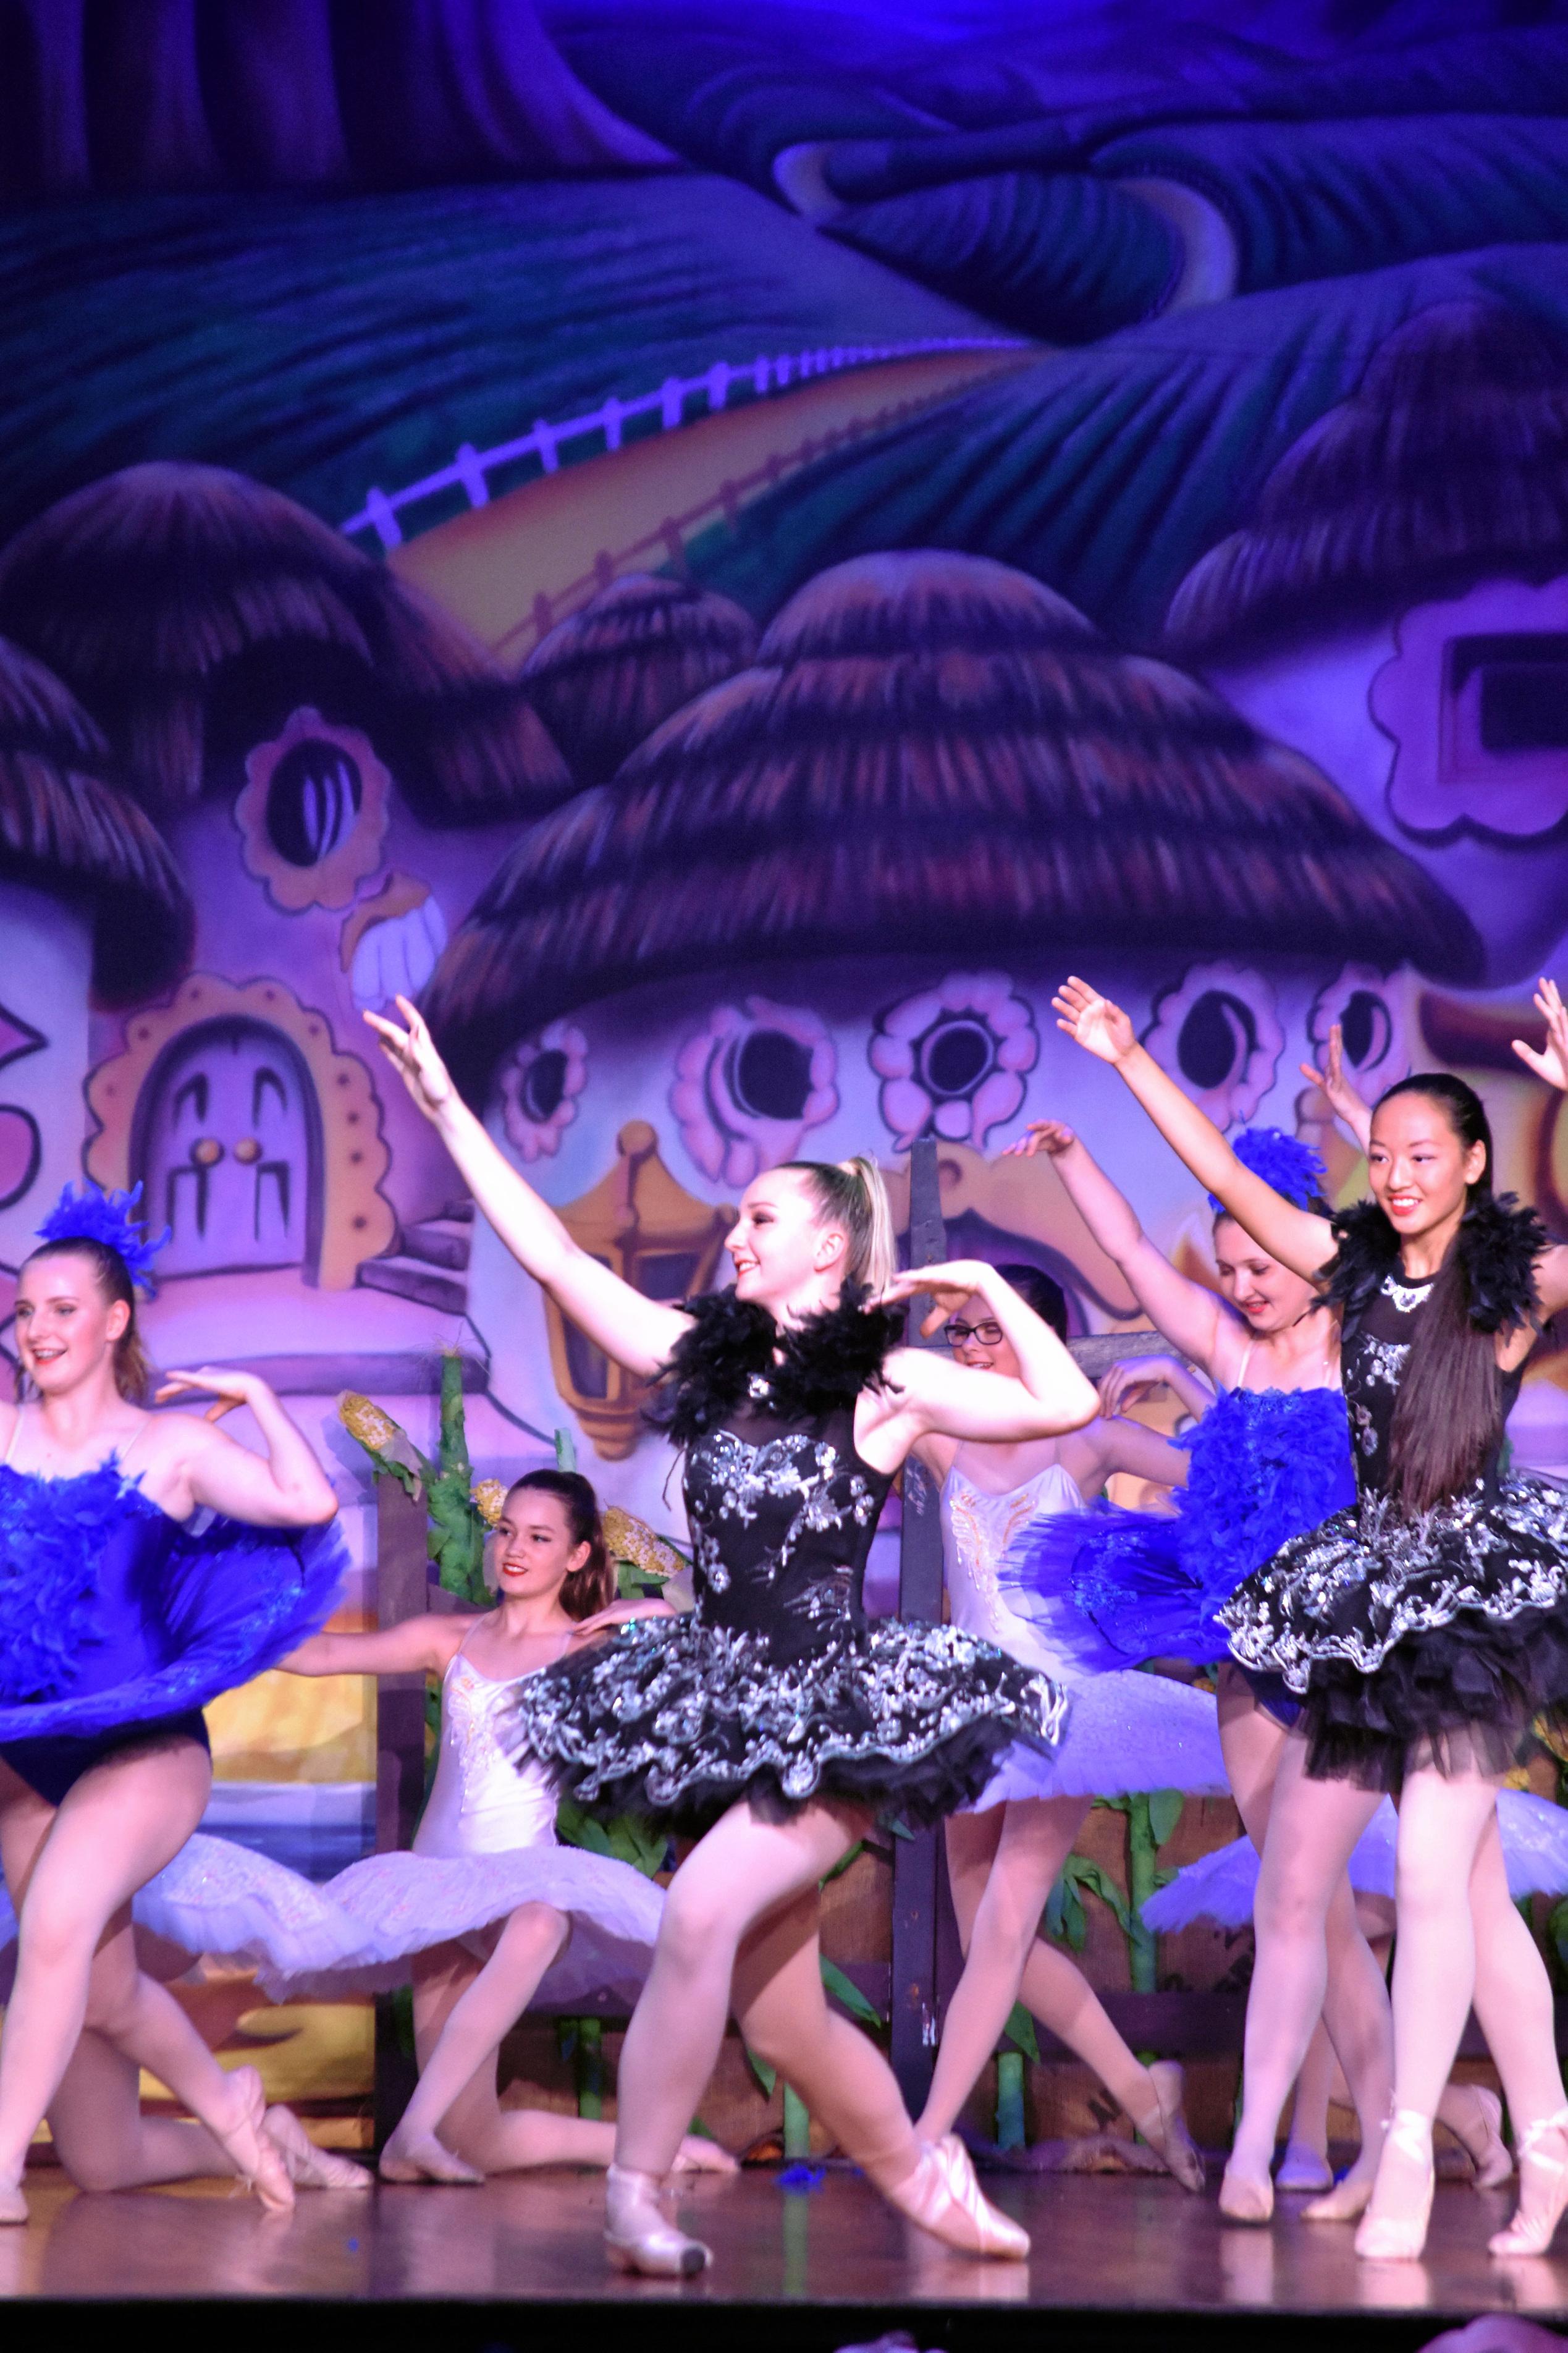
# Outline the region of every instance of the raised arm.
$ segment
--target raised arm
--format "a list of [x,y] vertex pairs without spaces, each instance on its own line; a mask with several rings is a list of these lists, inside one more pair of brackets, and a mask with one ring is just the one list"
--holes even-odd
[[364,1017],[419,1109],[437,1130],[482,1211],[507,1249],[567,1314],[612,1359],[635,1373],[649,1376],[666,1364],[689,1320],[677,1309],[648,1300],[578,1246],[553,1211],[510,1165],[458,1092],[418,1011],[401,996],[396,1001],[407,1028],[369,1012]]
[[1164,1338],[1205,1370],[1226,1382],[1234,1377],[1246,1344],[1246,1332],[1213,1290],[1180,1273],[1147,1237],[1131,1204],[1070,1128],[1057,1121],[1033,1123],[1022,1142],[1010,1148],[1020,1156],[1047,1155],[1096,1241],[1119,1267],[1143,1312]]
[[353,1633],[321,1633],[310,1638],[279,1662],[284,1671],[309,1678],[343,1674],[384,1675],[424,1672],[443,1672],[468,1630],[480,1620],[476,1617],[426,1612],[384,1629]]
[[[1547,1027],[1545,1051],[1538,1051],[1521,1039],[1513,1040],[1515,1053],[1534,1073],[1559,1092],[1568,1093],[1568,1013],[1555,981],[1541,978],[1533,1000]],[[1536,1261],[1535,1270],[1542,1318],[1549,1318],[1568,1304],[1568,1248],[1557,1243],[1542,1253]]]
[[1060,1029],[1116,1071],[1191,1172],[1268,1253],[1308,1280],[1315,1280],[1335,1249],[1330,1220],[1292,1205],[1241,1163],[1220,1132],[1139,1043],[1126,1012],[1076,976],[1067,981],[1053,1001]]
[[1079,1429],[1098,1412],[1098,1394],[1056,1335],[992,1266],[983,1261],[959,1261],[910,1271],[897,1277],[884,1296],[889,1303],[927,1293],[934,1301],[921,1328],[929,1335],[968,1297],[979,1296],[1013,1346],[1021,1370],[1019,1379],[963,1367],[925,1350],[900,1349],[889,1359],[887,1389],[879,1394],[884,1405],[882,1419],[904,1423],[900,1457],[919,1440],[934,1434],[954,1439],[1012,1442]]
[[1323,1069],[1303,1061],[1298,1066],[1303,1075],[1322,1092],[1334,1113],[1364,1155],[1370,1141],[1372,1109],[1344,1071],[1342,1026],[1337,1023],[1331,1026]]
[[[331,1521],[338,1508],[333,1490],[310,1446],[263,1378],[218,1367],[193,1372],[169,1372],[158,1392],[158,1401],[205,1391],[215,1392],[218,1400],[205,1419],[184,1415],[170,1416],[157,1429],[159,1486],[169,1486],[171,1505],[182,1518],[198,1505],[258,1526],[310,1526]],[[268,1451],[262,1457],[212,1427],[213,1420],[241,1404],[249,1408]]]

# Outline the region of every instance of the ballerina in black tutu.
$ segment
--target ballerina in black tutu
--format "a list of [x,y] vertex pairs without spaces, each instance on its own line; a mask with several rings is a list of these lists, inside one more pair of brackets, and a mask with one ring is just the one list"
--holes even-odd
[[[620,2058],[617,2157],[608,2177],[608,2248],[623,2267],[679,2275],[701,2269],[709,2252],[670,2224],[658,2198],[717,2058],[731,2007],[753,2052],[777,2067],[896,2207],[950,2243],[977,2254],[1023,2257],[1027,2237],[984,2200],[959,2140],[918,2144],[888,2063],[865,2037],[826,2006],[818,1965],[818,1884],[886,1805],[907,1821],[927,1821],[978,1796],[1007,1747],[1054,1743],[1066,1713],[1062,1693],[989,1644],[950,1626],[867,1624],[859,1595],[864,1561],[890,1480],[921,1436],[1020,1440],[1083,1426],[1099,1402],[1057,1337],[991,1270],[964,1264],[928,1269],[895,1280],[887,1200],[874,1164],[790,1164],[752,1182],[729,1240],[736,1288],[674,1309],[647,1300],[580,1250],[459,1101],[415,1009],[398,999],[409,1029],[373,1022],[503,1241],[599,1346],[626,1367],[660,1380],[663,1424],[687,1454],[686,1500],[695,1546],[696,1609],[686,1617],[640,1623],[594,1655],[542,1672],[519,1691],[518,1736],[582,1802],[611,1812],[629,1806],[700,1837],[669,1888],[654,1963]],[[897,1301],[931,1291],[941,1314],[981,1285],[1019,1361],[1021,1378],[963,1371],[932,1354],[900,1348]]]
[[[1265,1250],[1321,1284],[1326,1308],[1337,1314],[1360,1499],[1285,1545],[1217,1612],[1243,1667],[1280,1675],[1301,1706],[1279,1769],[1259,1873],[1243,2109],[1221,2201],[1235,2220],[1267,2220],[1274,2132],[1323,1999],[1325,1911],[1334,1885],[1384,1789],[1399,1793],[1398,1935],[1394,1972],[1394,2107],[1356,2249],[1370,2258],[1416,2257],[1424,2244],[1432,2192],[1432,2122],[1472,2000],[1505,2084],[1521,2161],[1521,2207],[1493,2253],[1531,2255],[1546,2248],[1568,2196],[1568,2116],[1555,2055],[1551,1988],[1538,1949],[1510,1899],[1497,1823],[1496,1793],[1537,1715],[1568,1702],[1568,1498],[1546,1481],[1503,1472],[1503,1429],[1541,1320],[1568,1302],[1568,1248],[1551,1245],[1534,1212],[1493,1193],[1491,1137],[1480,1099],[1447,1073],[1406,1078],[1374,1106],[1368,1152],[1372,1199],[1328,1219],[1292,1205],[1242,1165],[1220,1134],[1138,1043],[1126,1014],[1076,978],[1056,998],[1060,1027],[1118,1071],[1188,1166]],[[1554,985],[1543,980],[1536,1001],[1549,1029],[1546,1053],[1517,1050],[1543,1080],[1568,1092],[1568,1019]]]

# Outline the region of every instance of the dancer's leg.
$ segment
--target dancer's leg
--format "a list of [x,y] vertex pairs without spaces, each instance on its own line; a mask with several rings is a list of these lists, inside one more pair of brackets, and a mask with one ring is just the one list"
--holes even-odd
[[1425,2121],[1426,2130],[1392,2131],[1384,2144],[1367,2224],[1415,2228],[1431,2197],[1430,2128],[1449,2075],[1476,1989],[1476,1942],[1471,1915],[1471,1876],[1489,1820],[1495,1820],[1498,1778],[1472,1768],[1445,1773],[1426,1763],[1407,1771],[1400,1802],[1396,1872],[1398,1926],[1392,1978],[1395,2065],[1394,2104],[1397,2118]]
[[917,2131],[921,2139],[938,2140],[950,2130],[992,2052],[1020,1991],[1028,2009],[1089,2065],[1135,2125],[1159,2137],[1163,2120],[1153,2082],[1112,2024],[1089,1984],[1071,1959],[1038,1938],[1043,1905],[1090,1807],[1086,1798],[1017,1800],[979,1814],[954,1814],[945,1825],[949,1878],[965,1957],[964,1969],[943,2015],[942,2040],[930,2093]]
[[56,2154],[71,2180],[82,2190],[109,2191],[236,2173],[236,2163],[204,2126],[190,2121],[143,2115],[140,2104],[140,2067],[136,2061],[89,2028],[84,2030],[47,2111]]
[[1331,1943],[1334,1963],[1330,2026],[1338,2048],[1343,2035],[1347,2074],[1359,2088],[1368,2076],[1366,2025],[1383,2003],[1382,1981],[1354,1921],[1344,1864],[1377,1803],[1376,1796],[1342,1781],[1308,1779],[1305,1773],[1305,1742],[1293,1735],[1286,1743],[1275,1782],[1255,1905],[1256,1959],[1247,2014],[1243,2112],[1222,2192],[1222,2208],[1236,2219],[1264,2220],[1271,2210],[1270,2167],[1279,2116],[1330,1992]]
[[[759,1820],[742,1800],[695,1845],[669,1885],[651,1970],[626,2033],[619,2066],[616,2165],[656,2177],[668,2173],[717,2061],[730,2009],[735,1957],[742,1941],[762,1922],[805,1894],[815,1903],[818,1883],[863,1832],[863,1818],[846,1809],[814,1804],[778,1825]],[[915,2163],[915,2142],[905,2119],[909,2165]]]
[[1259,1705],[1247,1682],[1230,1661],[1221,1663],[1216,1675],[1216,1709],[1220,1745],[1229,1783],[1245,1830],[1258,1853],[1262,1852],[1273,1788],[1286,1739],[1286,1729]]
[[1554,2047],[1553,1992],[1540,1949],[1510,1894],[1496,1809],[1486,1817],[1470,1876],[1470,1909],[1476,1952],[1474,2007],[1500,2078],[1515,2135],[1563,2105],[1563,2077]]
[[210,1761],[195,1742],[180,1740],[123,1753],[90,1769],[52,1810],[8,1773],[0,1788],[0,1848],[19,1923],[16,1979],[0,2052],[0,2188],[15,2192],[34,2131],[60,2084],[84,2022],[158,2073],[173,2093],[236,2152],[236,2166],[262,2185],[270,2203],[291,2200],[280,2164],[261,2137],[259,2109],[252,2116],[254,2078],[226,2075],[171,1996],[137,1969],[130,1926],[130,1899],[180,1848],[199,1821],[210,1783]]

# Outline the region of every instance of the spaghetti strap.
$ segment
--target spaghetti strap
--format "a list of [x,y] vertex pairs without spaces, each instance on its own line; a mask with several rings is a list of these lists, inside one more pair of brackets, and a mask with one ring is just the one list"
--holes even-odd
[[1247,1373],[1253,1354],[1257,1345],[1257,1334],[1252,1332],[1248,1339],[1236,1379],[1232,1386],[1237,1390],[1244,1389]]
[[0,1458],[0,1467],[9,1467],[14,1448],[22,1425],[22,1418],[25,1407],[18,1401],[14,1417],[11,1430],[5,1451],[4,1456]]

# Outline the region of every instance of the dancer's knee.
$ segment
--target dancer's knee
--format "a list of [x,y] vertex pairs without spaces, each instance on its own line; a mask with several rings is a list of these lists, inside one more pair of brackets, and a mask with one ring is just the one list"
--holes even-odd
[[693,1977],[710,1974],[721,1967],[728,1973],[732,1966],[738,1941],[736,1920],[721,1890],[699,1883],[683,1886],[678,1875],[668,1891],[658,1938],[658,1954],[662,1964]]
[[510,1950],[548,1962],[559,1953],[568,1940],[571,1928],[570,1917],[544,1902],[525,1903],[510,1915],[504,1934]]
[[52,1978],[63,1971],[72,1972],[89,1967],[105,1924],[100,1910],[82,1901],[81,1895],[57,1889],[34,1887],[24,1906],[18,1936],[18,1965],[41,1978]]
[[1259,1882],[1255,1901],[1254,1915],[1255,1934],[1258,1938],[1300,1941],[1324,1936],[1329,1909],[1317,1887],[1286,1877],[1271,1881],[1266,1874]]

